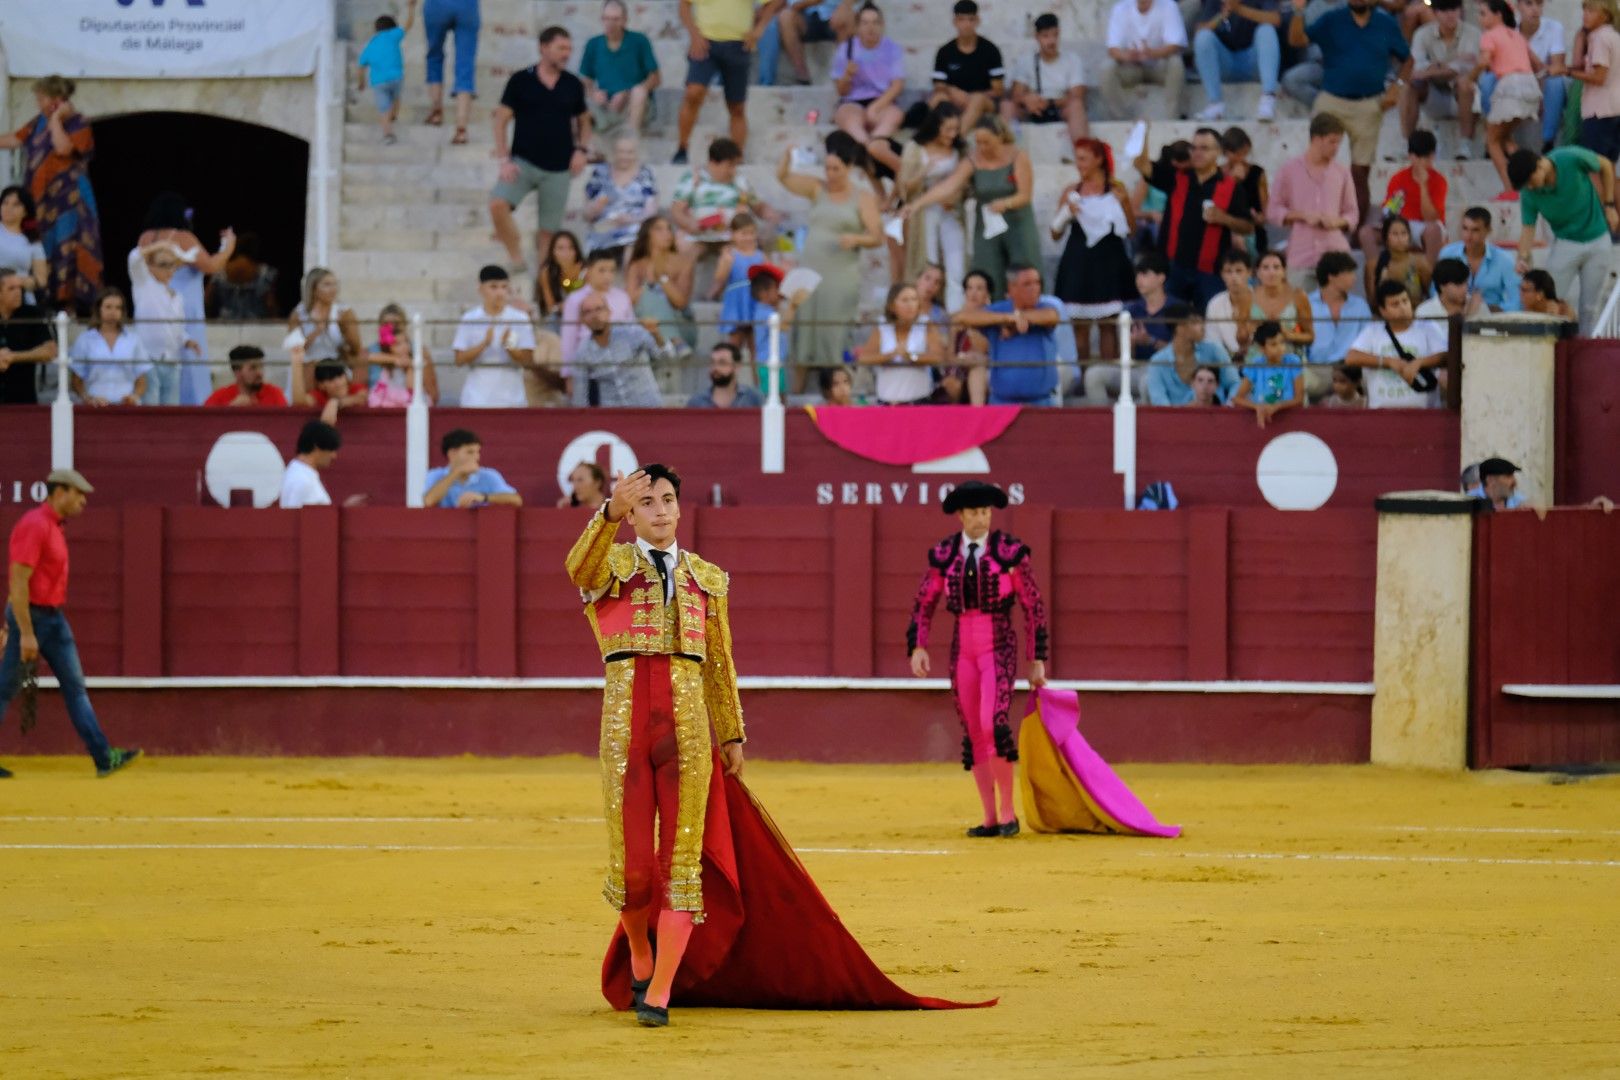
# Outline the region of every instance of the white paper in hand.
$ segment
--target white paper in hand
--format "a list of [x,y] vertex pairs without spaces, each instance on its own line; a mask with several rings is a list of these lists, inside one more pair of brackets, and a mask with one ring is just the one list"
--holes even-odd
[[897,244],[904,244],[904,221],[897,215],[892,215],[885,218],[883,233]]
[[289,351],[304,348],[306,343],[305,335],[301,330],[295,329],[289,332],[282,341],[282,349]]
[[1131,130],[1127,138],[1123,151],[1124,158],[1128,161],[1136,159],[1144,151],[1146,143],[1147,127],[1146,122],[1138,121]]
[[821,275],[812,269],[800,266],[793,269],[785,275],[780,288],[781,296],[793,298],[799,291],[812,292],[820,285],[822,279]]
[[985,239],[992,239],[999,236],[1008,231],[1008,225],[1004,216],[999,213],[986,209],[982,212],[983,224],[983,235]]

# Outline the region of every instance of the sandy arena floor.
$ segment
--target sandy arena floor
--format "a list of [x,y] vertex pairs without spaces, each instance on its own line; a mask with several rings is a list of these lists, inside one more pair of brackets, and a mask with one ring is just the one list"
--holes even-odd
[[749,778],[844,919],[885,969],[915,992],[972,999],[1001,994],[1000,1007],[976,1012],[844,1014],[677,1010],[670,1030],[646,1031],[603,1005],[596,976],[612,915],[598,897],[603,838],[593,761],[155,759],[101,782],[82,759],[20,759],[0,790],[0,1074],[20,1080],[153,1077],[623,1077],[654,1047],[660,1076],[1129,1077],[1620,1077],[1620,779],[1553,785],[1544,778],[1501,773],[1442,778],[1351,768],[1132,767],[1122,771],[1161,818],[1188,827],[1181,841],[1025,836],[1013,841],[969,841],[959,834],[976,802],[970,782],[952,768],[750,764]]

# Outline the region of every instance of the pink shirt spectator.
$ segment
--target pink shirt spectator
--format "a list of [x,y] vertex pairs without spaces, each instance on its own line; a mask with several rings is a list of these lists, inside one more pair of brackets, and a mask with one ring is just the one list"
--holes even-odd
[[866,103],[883,95],[894,80],[904,80],[904,54],[902,48],[890,38],[884,37],[875,48],[867,49],[857,37],[852,37],[836,48],[830,71],[831,78],[835,81],[841,78],[851,60],[858,66],[848,94],[840,100],[847,102]]
[[[584,299],[594,291],[588,285],[567,296],[561,311],[561,355],[564,365],[571,364],[581,343],[591,334],[588,329],[579,319],[579,311]],[[635,322],[633,304],[625,291],[616,287],[607,292],[606,297],[611,321],[616,324]],[[572,372],[565,366],[562,372],[568,376]]]
[[1510,29],[1504,25],[1500,25],[1483,34],[1481,40],[1481,53],[1490,52],[1490,70],[1499,78],[1514,74],[1533,74],[1528,41],[1516,30]]
[[[1317,167],[1301,155],[1286,162],[1280,167],[1272,184],[1267,216],[1271,223],[1281,225],[1290,212],[1335,217],[1354,223],[1359,217],[1351,170],[1336,160]],[[1295,220],[1291,225],[1287,247],[1288,265],[1292,271],[1316,266],[1323,254],[1332,251],[1349,252],[1349,244],[1344,232]]]

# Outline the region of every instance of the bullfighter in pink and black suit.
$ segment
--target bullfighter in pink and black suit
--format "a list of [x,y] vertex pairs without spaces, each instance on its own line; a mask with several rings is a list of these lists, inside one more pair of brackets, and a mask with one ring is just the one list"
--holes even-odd
[[1015,602],[1024,609],[1030,685],[1038,688],[1046,683],[1045,661],[1048,657],[1048,629],[1043,603],[1032,572],[1029,548],[1012,534],[990,530],[993,510],[1007,507],[1007,495],[998,486],[970,480],[952,491],[943,502],[944,512],[958,516],[963,529],[939,542],[928,553],[928,568],[917,593],[907,637],[913,675],[926,678],[931,669],[927,648],[931,622],[941,595],[956,620],[949,666],[953,696],[963,728],[963,765],[972,772],[983,804],[984,822],[967,830],[971,837],[1015,836],[1020,829],[1013,807],[1014,766],[1018,754],[1008,721],[1017,669],[1017,642],[1011,614]]

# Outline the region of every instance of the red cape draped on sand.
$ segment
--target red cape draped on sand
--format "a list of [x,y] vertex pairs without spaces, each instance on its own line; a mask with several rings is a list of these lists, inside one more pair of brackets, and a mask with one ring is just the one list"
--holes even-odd
[[[716,757],[705,826],[703,865],[705,921],[695,927],[674,984],[671,1005],[822,1010],[954,1009],[992,1006],[997,1000],[967,1003],[910,995],[882,973],[844,926],[765,811],[738,779],[723,776],[723,763]],[[623,1010],[631,1006],[629,949],[622,927],[616,928],[602,967],[602,992],[612,1008]]]

